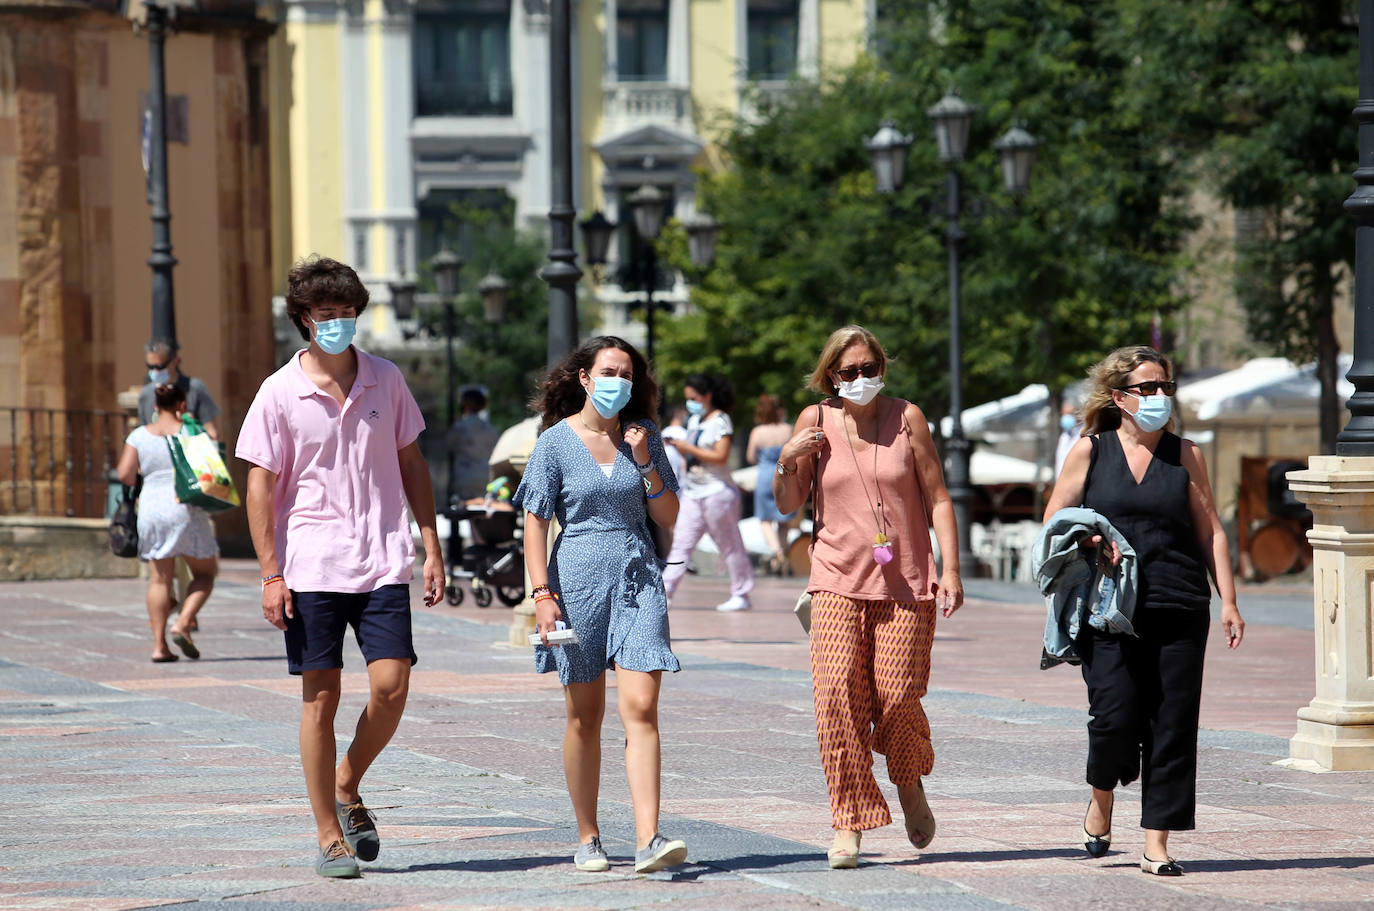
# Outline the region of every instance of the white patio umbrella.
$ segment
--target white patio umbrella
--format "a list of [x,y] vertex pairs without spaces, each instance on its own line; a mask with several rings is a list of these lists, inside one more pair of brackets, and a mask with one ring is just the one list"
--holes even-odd
[[[1283,358],[1256,358],[1239,368],[1179,389],[1180,402],[1194,411],[1199,421],[1224,420],[1229,417],[1283,417],[1316,413],[1320,392],[1315,363],[1299,366]],[[1352,355],[1339,356],[1337,368],[1338,380],[1337,395],[1343,402],[1353,394],[1354,388],[1344,377],[1351,367]]]

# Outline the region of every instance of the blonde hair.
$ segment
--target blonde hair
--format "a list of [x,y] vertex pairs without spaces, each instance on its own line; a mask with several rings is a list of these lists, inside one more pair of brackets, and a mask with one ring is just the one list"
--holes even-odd
[[867,345],[876,357],[881,373],[885,373],[887,359],[882,347],[872,332],[858,325],[848,325],[832,332],[822,349],[817,364],[808,381],[807,389],[825,395],[834,395],[838,391],[829,376],[829,372],[835,369],[845,350],[853,345],[861,343]]
[[[1084,436],[1118,429],[1122,420],[1120,410],[1112,399],[1112,392],[1123,386],[1131,373],[1144,363],[1156,363],[1163,369],[1167,380],[1173,380],[1173,367],[1169,358],[1155,349],[1147,346],[1128,346],[1113,351],[1088,371],[1089,385],[1081,411]],[[1171,417],[1165,429],[1173,431],[1175,418]]]

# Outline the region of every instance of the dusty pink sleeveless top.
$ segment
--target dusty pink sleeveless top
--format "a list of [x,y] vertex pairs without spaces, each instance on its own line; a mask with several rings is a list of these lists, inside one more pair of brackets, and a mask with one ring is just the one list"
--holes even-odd
[[[852,452],[846,439],[842,410],[833,399],[819,405],[826,442],[820,453],[815,484],[815,527],[811,552],[810,592],[829,592],[860,600],[923,601],[932,599],[931,585],[937,581],[926,509],[904,413],[908,402],[899,399],[883,398],[876,452],[877,490],[874,485],[875,451],[870,447]],[[884,566],[873,560],[873,540],[879,529],[873,513],[880,499],[894,559]]]

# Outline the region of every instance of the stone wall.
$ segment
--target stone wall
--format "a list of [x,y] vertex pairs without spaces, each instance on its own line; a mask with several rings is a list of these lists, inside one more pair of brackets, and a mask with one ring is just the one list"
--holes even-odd
[[139,560],[115,557],[108,546],[108,523],[99,519],[0,516],[0,582],[39,579],[133,577],[139,575]]
[[[147,265],[151,231],[139,145],[139,97],[148,87],[147,43],[122,17],[74,5],[26,10],[8,5],[0,16],[0,408],[116,412],[118,392],[143,382],[141,354],[151,324],[151,282]],[[187,372],[204,380],[225,413],[219,422],[230,442],[261,381],[275,366],[272,343],[269,149],[265,46],[272,26],[214,26],[170,34],[167,43],[167,93],[187,95],[190,116],[189,142],[169,147],[174,274],[179,339]],[[7,414],[0,409],[0,513],[102,514],[103,500],[65,489],[65,465],[98,473],[112,456],[107,446],[89,444],[89,434],[33,432],[21,417],[12,431]],[[246,522],[230,513],[218,523],[226,551],[242,551],[247,545]],[[28,484],[28,466],[39,466],[38,483]],[[20,465],[24,484],[13,484],[12,465]],[[59,466],[54,479],[42,474],[48,464]]]

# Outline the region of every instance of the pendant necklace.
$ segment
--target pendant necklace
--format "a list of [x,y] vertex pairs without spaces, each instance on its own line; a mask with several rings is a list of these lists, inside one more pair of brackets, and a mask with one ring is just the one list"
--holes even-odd
[[[881,492],[878,480],[877,459],[878,444],[876,432],[874,441],[871,445],[874,455],[874,474],[876,497],[876,509],[874,504],[875,498],[869,495],[866,481],[863,476],[851,438],[847,420],[842,413],[841,420],[845,429],[847,443],[855,465],[856,472],[864,489],[866,501],[874,518],[877,529],[873,546],[873,558],[876,563],[884,566],[893,560],[892,544],[885,532],[885,515],[882,509]],[[877,419],[881,420],[881,407]]]

